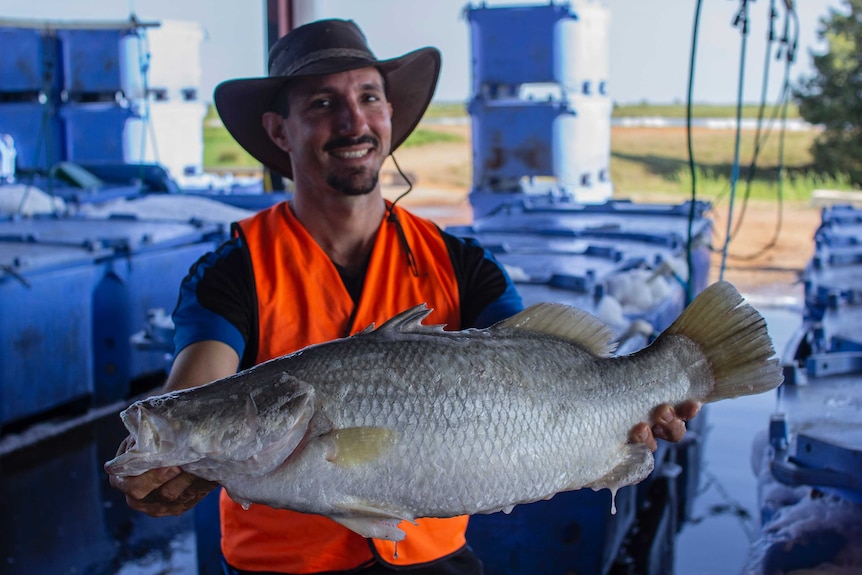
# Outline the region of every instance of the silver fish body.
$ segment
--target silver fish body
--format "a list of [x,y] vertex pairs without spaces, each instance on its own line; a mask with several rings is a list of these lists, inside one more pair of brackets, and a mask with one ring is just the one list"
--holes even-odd
[[518,504],[549,498],[557,492],[587,487],[616,489],[643,480],[654,467],[648,447],[626,442],[630,429],[663,403],[678,404],[688,399],[706,402],[770,390],[783,380],[763,319],[727,282],[710,285],[651,346],[630,356],[612,357],[611,330],[583,311],[556,304],[540,304],[488,329],[450,332],[420,322],[430,312],[422,305],[402,313],[375,330],[308,348],[201,387],[138,401],[121,414],[135,445],[105,465],[109,474],[136,475],[153,468],[177,465],[191,473],[222,484],[236,501],[325,515],[367,537],[400,540],[404,535],[397,523],[421,517],[443,517],[508,510]]

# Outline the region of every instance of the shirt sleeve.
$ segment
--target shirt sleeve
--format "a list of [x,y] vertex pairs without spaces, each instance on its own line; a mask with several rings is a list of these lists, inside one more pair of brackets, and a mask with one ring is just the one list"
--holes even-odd
[[250,334],[254,333],[255,307],[253,281],[249,256],[239,237],[223,243],[216,251],[204,255],[194,264],[181,284],[178,302],[173,314],[175,328],[174,339],[175,354],[195,342],[210,340],[220,341],[232,347],[241,359],[245,353]]
[[523,310],[523,301],[508,273],[490,252],[481,246],[477,240],[468,238],[460,238],[446,232],[442,232],[450,254],[459,288],[459,295],[461,303],[461,329],[472,327],[484,328],[509,317]]

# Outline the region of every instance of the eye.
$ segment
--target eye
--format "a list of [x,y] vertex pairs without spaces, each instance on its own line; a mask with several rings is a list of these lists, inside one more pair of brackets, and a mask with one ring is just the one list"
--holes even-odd
[[311,101],[309,107],[313,109],[329,109],[332,105],[332,101],[327,98],[318,98]]
[[379,103],[385,100],[384,96],[382,92],[375,89],[365,92],[362,98],[364,102],[369,103]]

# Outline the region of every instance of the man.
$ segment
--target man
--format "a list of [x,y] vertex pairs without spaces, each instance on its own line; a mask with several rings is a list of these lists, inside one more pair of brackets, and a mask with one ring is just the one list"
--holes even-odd
[[[241,145],[266,165],[294,180],[294,194],[290,203],[279,204],[235,225],[235,238],[201,259],[184,280],[175,314],[177,354],[165,390],[195,387],[308,345],[356,333],[423,301],[435,309],[427,323],[447,325],[449,329],[488,326],[521,310],[522,301],[504,270],[480,246],[446,234],[433,224],[383,200],[377,176],[385,158],[404,141],[417,124],[434,94],[440,63],[439,51],[426,47],[391,60],[377,61],[353,21],[327,20],[301,26],[279,40],[270,51],[269,77],[225,82],[217,87],[214,100],[225,125]],[[394,568],[415,567],[417,573],[481,573],[481,564],[465,544],[466,517],[418,520],[417,525],[401,523],[408,536],[394,549],[389,541],[367,540],[326,518],[256,505],[246,511],[223,491],[220,496],[223,552],[228,573],[332,573],[364,569],[363,573],[385,573]],[[111,477],[112,484],[126,493],[130,506],[153,515],[180,514],[195,505],[213,486],[174,467],[129,478]],[[678,440],[684,432],[683,419],[695,415],[698,405],[684,405],[677,415],[669,405],[658,412],[653,430],[645,422],[632,430],[632,439],[655,447],[655,436]]]

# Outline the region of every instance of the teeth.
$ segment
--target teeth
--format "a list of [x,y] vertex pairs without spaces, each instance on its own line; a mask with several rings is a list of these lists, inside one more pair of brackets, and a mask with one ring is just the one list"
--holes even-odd
[[345,159],[354,159],[363,157],[368,154],[369,150],[367,149],[358,151],[342,152],[332,153],[337,157]]

